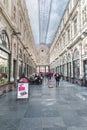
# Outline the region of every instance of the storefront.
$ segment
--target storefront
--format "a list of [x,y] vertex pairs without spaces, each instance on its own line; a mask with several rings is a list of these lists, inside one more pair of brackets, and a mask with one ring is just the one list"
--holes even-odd
[[85,60],[84,63],[84,85],[87,86],[87,60]]
[[67,61],[67,77],[70,82],[71,80],[71,56],[72,55],[68,54]]
[[0,33],[0,86],[2,86],[9,83],[10,81],[10,48],[8,36],[5,30],[1,30]]
[[29,77],[29,66],[27,62],[27,77]]
[[67,76],[69,81],[71,81],[71,62],[68,62],[67,65]]
[[9,74],[9,54],[3,50],[0,49],[0,85],[4,84],[9,82],[9,77],[10,79]]
[[23,72],[23,63],[22,54],[22,50],[20,48],[19,53],[19,76],[20,78]]
[[22,73],[23,69],[23,62],[21,58],[19,61],[19,77],[21,77],[21,76],[23,72]]
[[58,66],[57,74],[58,73],[60,72],[60,66]]
[[64,64],[63,67],[63,74],[66,81],[67,79],[67,64]]
[[73,73],[74,83],[79,83],[80,77],[80,63],[79,56],[79,52],[76,48],[73,55]]
[[79,60],[75,60],[74,62],[73,60],[73,75],[75,79],[79,79],[80,75],[80,61]]

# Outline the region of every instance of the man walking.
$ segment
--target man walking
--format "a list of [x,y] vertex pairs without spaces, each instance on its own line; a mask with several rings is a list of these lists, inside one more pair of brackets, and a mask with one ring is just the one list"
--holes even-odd
[[57,73],[55,77],[56,83],[56,87],[60,86],[59,85],[60,77],[61,76]]

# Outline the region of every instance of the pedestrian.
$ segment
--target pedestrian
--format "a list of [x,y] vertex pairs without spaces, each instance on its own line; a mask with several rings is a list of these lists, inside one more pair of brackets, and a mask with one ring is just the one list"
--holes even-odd
[[60,78],[61,78],[59,74],[57,73],[55,76],[56,83],[56,87],[60,86],[59,85]]
[[60,75],[61,80],[63,80],[63,74],[61,72]]

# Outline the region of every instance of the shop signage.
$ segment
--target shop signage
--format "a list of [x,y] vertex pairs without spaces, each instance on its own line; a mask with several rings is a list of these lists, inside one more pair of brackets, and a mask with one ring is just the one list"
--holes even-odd
[[18,82],[17,95],[18,100],[19,99],[23,99],[28,98],[29,93],[28,95],[29,85],[29,83],[27,78],[21,78],[21,80],[20,78]]

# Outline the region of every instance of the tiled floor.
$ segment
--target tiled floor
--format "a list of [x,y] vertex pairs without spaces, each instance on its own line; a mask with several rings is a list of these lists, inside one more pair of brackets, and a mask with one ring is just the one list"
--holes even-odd
[[64,81],[60,81],[60,83],[59,87],[56,88],[55,85],[55,80],[53,79],[51,79],[53,84],[53,88],[49,88],[47,79],[44,79],[43,85],[36,85],[30,86],[30,95],[29,100],[24,99],[18,100],[17,99],[17,93],[16,89],[11,92],[7,93],[0,97],[0,130],[87,130],[87,89],[86,87],[82,87],[75,84],[72,84],[68,82]]

